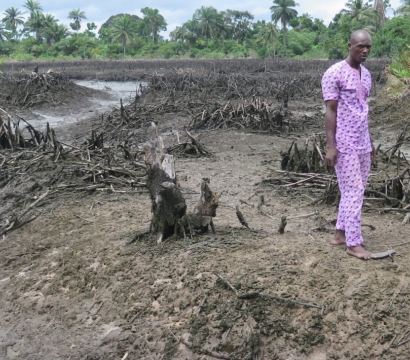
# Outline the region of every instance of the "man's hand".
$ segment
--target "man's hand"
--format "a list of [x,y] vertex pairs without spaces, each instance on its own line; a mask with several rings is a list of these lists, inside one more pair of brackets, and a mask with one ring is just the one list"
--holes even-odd
[[330,167],[334,167],[337,163],[338,152],[336,148],[335,147],[332,147],[328,148],[325,159],[325,164]]
[[376,155],[376,151],[375,148],[373,144],[373,142],[371,142],[371,150],[372,148],[371,155],[371,162],[374,163]]

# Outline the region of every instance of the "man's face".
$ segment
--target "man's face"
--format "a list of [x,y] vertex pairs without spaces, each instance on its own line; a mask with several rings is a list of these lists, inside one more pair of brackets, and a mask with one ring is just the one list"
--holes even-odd
[[350,55],[353,59],[354,60],[360,63],[365,62],[371,50],[372,42],[370,36],[368,36],[362,35],[364,36],[359,36],[351,41],[351,43],[349,43],[349,47]]

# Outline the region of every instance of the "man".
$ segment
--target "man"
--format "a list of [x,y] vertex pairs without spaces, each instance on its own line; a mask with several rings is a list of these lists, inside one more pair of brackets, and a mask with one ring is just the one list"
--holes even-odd
[[371,85],[371,76],[369,72],[362,64],[368,57],[372,43],[370,35],[364,30],[359,30],[352,33],[349,44],[349,55],[346,59],[331,66],[324,75],[322,81],[322,90],[326,106],[325,125],[327,142],[326,165],[335,168],[341,193],[341,197],[335,235],[331,245],[346,245],[348,254],[364,260],[370,259],[371,254],[362,247],[363,239],[361,232],[361,211],[366,184],[372,162],[375,156],[375,152],[368,128],[368,105],[366,99],[370,95]]

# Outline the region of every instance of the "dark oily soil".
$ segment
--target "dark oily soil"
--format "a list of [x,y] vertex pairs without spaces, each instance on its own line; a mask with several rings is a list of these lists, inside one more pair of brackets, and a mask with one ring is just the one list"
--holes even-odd
[[[50,70],[59,71],[66,71],[73,78],[78,79],[118,81],[142,80],[149,73],[164,74],[177,69],[205,69],[209,72],[221,72],[225,73],[236,72],[260,73],[271,72],[279,74],[283,72],[295,74],[296,73],[302,74],[319,70],[323,72],[331,65],[337,61],[333,60],[296,60],[276,58],[266,59],[205,59],[201,60],[195,59],[136,59],[114,60],[85,60],[51,61],[2,62],[2,70],[6,73],[17,74],[23,71],[32,71],[37,65],[40,73]],[[378,83],[384,75],[379,69],[390,62],[386,59],[369,59],[366,63],[368,70],[378,69],[373,80]]]
[[[0,238],[0,359],[123,359],[126,354],[128,359],[333,359],[408,359],[410,347],[408,328],[410,287],[408,261],[408,225],[401,225],[403,215],[393,212],[382,214],[363,211],[363,231],[368,251],[379,252],[392,248],[398,252],[393,258],[365,262],[348,256],[343,248],[329,245],[333,233],[314,229],[328,229],[332,225],[324,226],[336,218],[335,206],[310,205],[314,192],[306,192],[307,197],[287,187],[255,185],[280,167],[280,151],[288,149],[293,138],[266,135],[235,130],[202,132],[201,143],[215,153],[213,158],[179,158],[176,163],[177,175],[190,212],[198,200],[202,178],[209,178],[212,189],[222,193],[215,223],[216,233],[169,241],[160,246],[152,238],[136,235],[149,229],[151,202],[147,194],[130,189],[126,193],[103,191],[69,193],[45,202],[38,210],[42,214],[36,220]],[[181,130],[188,120],[164,117],[159,129]],[[251,229],[241,227],[235,212],[237,204]],[[165,146],[177,143],[174,131],[164,135]],[[288,221],[284,234],[280,235],[277,230],[284,214]],[[263,194],[264,206],[257,208]]]

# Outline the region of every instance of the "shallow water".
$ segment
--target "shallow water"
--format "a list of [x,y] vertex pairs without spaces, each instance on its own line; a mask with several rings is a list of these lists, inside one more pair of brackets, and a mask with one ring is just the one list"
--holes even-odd
[[58,115],[54,109],[41,110],[42,111],[36,110],[25,116],[25,119],[34,127],[39,130],[45,129],[47,122],[54,128],[71,124],[84,120],[95,114],[101,114],[110,110],[115,106],[119,108],[119,102],[122,98],[124,105],[128,104],[135,97],[136,91],[140,91],[140,86],[144,86],[146,83],[136,82],[115,82],[75,80],[73,81],[78,85],[102,91],[106,93],[109,96],[105,98],[94,97],[90,99],[90,107],[82,107],[79,109],[73,108],[73,110],[68,113],[63,111]]
[[77,80],[73,81],[78,85],[90,88],[97,90],[107,91],[114,97],[115,97],[117,102],[122,97],[123,101],[130,100],[134,98],[137,90],[140,91],[139,86],[143,86],[146,84],[139,82],[119,82],[95,81]]

